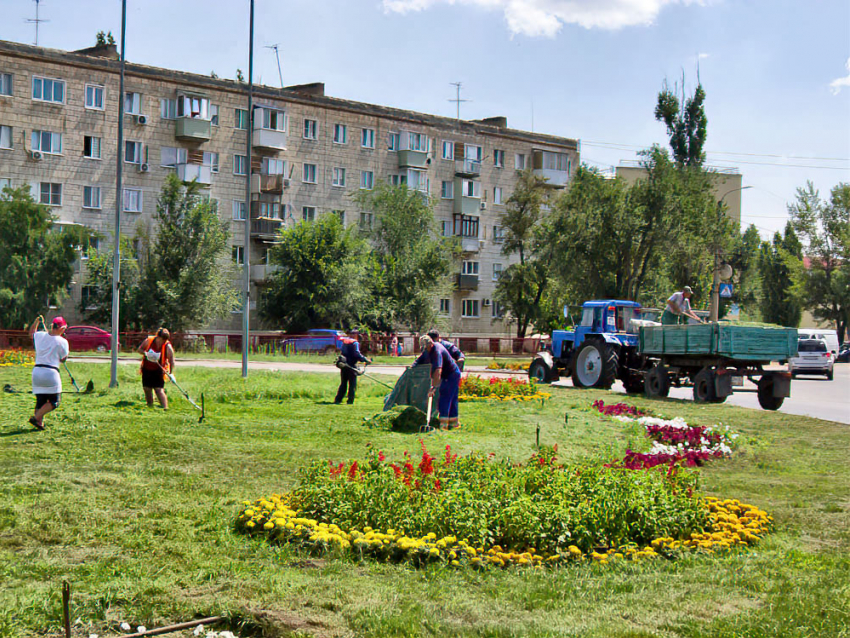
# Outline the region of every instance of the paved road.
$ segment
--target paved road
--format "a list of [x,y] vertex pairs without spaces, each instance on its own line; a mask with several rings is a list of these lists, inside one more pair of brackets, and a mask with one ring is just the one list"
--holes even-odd
[[[823,377],[798,377],[792,381],[792,396],[786,399],[780,411],[790,414],[801,415],[850,424],[850,364],[837,364],[833,381],[828,381]],[[336,373],[337,369],[332,365],[326,364],[277,361],[251,361],[248,369],[255,370],[331,373]],[[727,403],[744,407],[759,409],[755,386],[745,380],[745,386],[727,399]],[[209,359],[181,359],[177,366],[194,366],[241,369],[241,361]],[[405,368],[401,366],[387,366],[376,365],[368,367],[368,374],[400,376]],[[488,371],[481,367],[471,367],[466,370],[484,376],[509,376],[516,373]],[[669,396],[673,398],[692,399],[692,388],[672,388]],[[72,357],[70,361],[109,363],[109,357]],[[129,365],[138,365],[138,357],[121,357],[118,362]],[[618,381],[613,388],[614,391],[625,392],[622,386]],[[555,386],[571,386],[571,381],[560,381]]]

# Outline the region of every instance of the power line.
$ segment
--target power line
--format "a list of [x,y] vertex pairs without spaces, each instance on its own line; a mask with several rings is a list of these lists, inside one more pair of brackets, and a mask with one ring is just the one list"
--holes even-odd
[[[762,157],[796,160],[811,161],[829,161],[850,162],[850,158],[823,157],[817,156],[797,156],[777,154],[740,152],[718,151],[705,151],[710,155],[728,155],[739,156]],[[623,150],[627,150],[636,149],[641,150],[649,148],[652,145],[637,145],[625,143],[605,142],[582,140],[582,145],[598,146],[604,148],[608,147]]]

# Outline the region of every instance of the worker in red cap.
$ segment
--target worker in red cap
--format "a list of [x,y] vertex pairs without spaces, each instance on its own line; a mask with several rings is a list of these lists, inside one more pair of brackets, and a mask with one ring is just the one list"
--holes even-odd
[[69,343],[62,335],[67,327],[66,321],[60,316],[54,317],[48,331],[37,331],[39,324],[46,328],[43,317],[39,315],[28,329],[32,338],[36,354],[32,377],[33,394],[36,398],[35,415],[28,420],[37,430],[45,430],[43,420],[45,415],[58,407],[62,390],[62,386],[59,365],[66,360],[69,354]]

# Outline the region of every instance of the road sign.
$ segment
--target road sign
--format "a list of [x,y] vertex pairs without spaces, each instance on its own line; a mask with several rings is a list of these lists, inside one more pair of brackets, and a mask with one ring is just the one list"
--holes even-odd
[[720,283],[719,288],[719,296],[722,298],[731,298],[733,294],[733,285],[729,283]]

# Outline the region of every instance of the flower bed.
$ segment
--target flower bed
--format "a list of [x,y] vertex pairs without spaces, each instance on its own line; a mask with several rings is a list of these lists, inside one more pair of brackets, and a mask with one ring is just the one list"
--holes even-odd
[[530,362],[519,363],[513,362],[507,363],[494,360],[489,362],[486,369],[489,370],[499,370],[522,371],[527,371],[530,367]]
[[35,355],[32,351],[16,350],[0,350],[0,366],[29,366],[34,365]]
[[549,398],[552,394],[539,391],[537,384],[530,380],[511,378],[503,378],[492,377],[488,379],[475,375],[466,375],[461,378],[459,389],[459,400],[464,401],[487,400],[493,399],[505,401],[524,401]]
[[522,465],[473,454],[459,459],[447,445],[443,458],[435,459],[424,447],[417,462],[407,454],[400,464],[388,462],[382,453],[351,463],[316,462],[305,470],[300,486],[288,494],[244,502],[235,522],[238,531],[263,536],[274,542],[291,543],[314,553],[336,552],[343,555],[419,565],[434,562],[474,566],[538,565],[590,560],[604,563],[623,558],[641,559],[693,550],[717,551],[755,543],[768,531],[771,519],[760,509],[734,501],[721,501],[696,495],[697,475],[683,470],[672,473],[660,471],[631,472],[598,464],[559,466],[553,449],[543,451]]
[[638,409],[634,406],[623,403],[609,404],[607,405],[600,399],[593,402],[591,406],[606,416],[612,416],[616,417],[621,416],[645,416],[647,413]]

